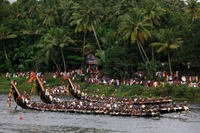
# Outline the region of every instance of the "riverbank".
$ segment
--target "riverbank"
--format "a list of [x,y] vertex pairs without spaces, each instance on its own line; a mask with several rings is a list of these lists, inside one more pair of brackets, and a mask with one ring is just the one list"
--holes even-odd
[[[4,77],[0,77],[0,94],[8,94],[10,90],[10,83],[13,79],[16,83],[16,85],[19,91],[21,92],[25,91],[29,93],[31,90],[33,86],[33,81],[32,83],[28,83],[28,81],[29,79],[24,77],[16,78],[10,78]],[[46,84],[50,87],[57,86],[55,85],[60,85],[62,84],[62,80],[57,78],[58,79],[52,78],[48,78],[46,79],[48,84]]]
[[[145,98],[149,96],[149,94],[152,94],[154,98],[159,97],[172,96],[173,100],[182,101],[186,101],[184,100],[191,101],[200,101],[200,88],[191,87],[187,87],[184,85],[179,85],[179,86],[167,84],[163,87],[145,87],[140,85],[136,85],[132,86],[122,85],[116,88],[113,86],[103,85],[93,84],[86,82],[81,82],[81,77],[73,81],[80,85],[82,91],[83,90],[88,91],[88,95],[104,95],[108,96],[112,95],[116,95],[119,97],[129,97],[131,98],[137,95],[141,97]],[[13,80],[17,83],[17,87],[20,92],[26,91],[28,93],[30,92],[33,86],[33,83],[28,83],[28,78],[21,77],[19,78],[12,78],[0,77],[0,83],[1,81],[0,88],[0,94],[8,94],[10,88],[10,84],[11,80]],[[58,85],[62,85],[63,81],[63,79],[57,78],[51,78],[49,77],[45,79],[49,87],[52,87]],[[66,81],[64,81],[64,82],[68,82]]]

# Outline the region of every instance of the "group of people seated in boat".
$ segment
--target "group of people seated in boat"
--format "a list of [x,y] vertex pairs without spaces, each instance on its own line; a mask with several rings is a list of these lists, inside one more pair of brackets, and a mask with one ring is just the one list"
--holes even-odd
[[30,104],[30,95],[25,92],[27,91],[24,91],[23,95],[22,93],[22,97],[21,97],[23,102],[27,104]]
[[61,85],[59,86],[55,86],[51,88],[49,87],[47,87],[46,92],[47,95],[48,93],[51,94],[63,94],[68,92],[66,92],[67,90],[66,85]]
[[21,101],[24,105],[29,105],[31,103],[30,100],[30,95],[26,93],[26,91],[24,91],[24,92],[21,96],[20,94],[16,99],[16,103],[17,102]]
[[[74,83],[73,86],[71,86],[69,90],[71,94],[75,96],[75,97],[79,97],[80,99],[84,99],[90,101],[101,101],[103,102],[109,99],[116,98],[116,95],[112,94],[110,97],[106,97],[105,94],[100,95],[98,94],[98,90],[95,92],[94,90],[93,93],[90,95],[88,95],[87,90],[81,90],[80,86],[78,84]],[[171,96],[167,97],[169,96],[164,97],[160,97],[156,99],[153,99],[151,93],[147,99],[138,97],[136,94],[134,97],[135,98],[131,100],[135,102],[136,103],[154,103],[158,102],[156,103],[163,102],[171,102],[172,100]],[[120,101],[126,101],[127,98],[126,97],[124,98],[118,98],[122,100]]]
[[83,100],[79,100],[75,99],[68,101],[62,102],[55,104],[50,104],[38,103],[34,102],[29,105],[30,108],[38,110],[49,111],[57,111],[70,112],[85,113],[100,114],[119,115],[137,116],[138,115],[152,115],[158,113],[160,113],[161,110],[172,111],[184,110],[184,106],[186,106],[186,104],[184,104],[176,105],[176,104],[172,102],[168,104],[166,103],[152,105],[140,104],[134,104],[132,100],[128,99],[127,101],[122,101],[116,98],[111,98],[107,100],[109,101],[99,102],[98,102]]
[[[98,93],[98,89],[95,93],[95,91],[90,95],[87,94],[87,90],[81,90],[80,85],[79,85],[75,83],[71,83],[73,84],[69,84],[61,86],[56,86],[51,89],[48,87],[45,92],[45,95],[49,97],[50,97],[51,100],[57,102],[57,101],[60,102],[60,99],[55,97],[56,94],[63,94],[68,92],[70,93],[77,98],[82,99],[84,99],[90,101],[98,101],[105,102],[110,100],[108,99],[116,98],[116,95],[111,95],[110,97],[106,97],[105,94],[99,95]],[[153,99],[151,94],[148,98],[139,98],[136,94],[132,100],[135,103],[158,103],[167,102],[171,102],[172,100],[170,96],[168,97],[160,97],[156,99]],[[127,100],[126,96],[125,98],[117,98],[122,101],[126,101]]]
[[169,111],[182,110],[186,109],[186,103],[178,105],[172,102],[171,97],[161,97],[157,99],[153,99],[151,94],[147,99],[146,97],[146,99],[138,97],[136,94],[134,98],[130,98],[124,97],[125,98],[120,98],[115,95],[112,95],[107,97],[104,95],[99,96],[97,93],[90,96],[87,95],[87,91],[85,90],[81,90],[79,85],[75,84],[69,84],[72,85],[67,87],[69,90],[71,94],[75,94],[80,97],[80,99],[76,99],[69,101],[59,101],[57,97],[54,97],[55,93],[60,89],[62,89],[66,87],[67,86],[58,87],[54,87],[51,89],[46,89],[45,94],[47,96],[51,97],[51,101],[56,100],[53,104],[46,104],[39,102],[40,103],[34,102],[30,102],[30,97],[25,91],[18,99],[23,101],[23,103],[26,103],[29,108],[40,110],[53,111],[62,111],[69,112],[86,113],[102,114],[117,115],[126,115],[130,116],[145,115],[154,115],[160,113],[161,110]]

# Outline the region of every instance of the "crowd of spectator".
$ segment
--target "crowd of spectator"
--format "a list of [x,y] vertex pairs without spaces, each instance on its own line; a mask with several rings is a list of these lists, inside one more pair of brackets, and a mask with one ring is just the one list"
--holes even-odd
[[[180,85],[185,85],[188,87],[200,87],[200,82],[198,76],[189,76],[179,75],[178,71],[176,72],[172,75],[168,75],[166,71],[157,71],[155,74],[155,80],[151,80],[147,79],[145,74],[142,72],[141,71],[135,72],[131,78],[127,79],[120,80],[119,78],[114,78],[103,76],[98,70],[94,69],[87,68],[85,69],[80,69],[70,70],[67,72],[50,72],[49,75],[50,76],[54,78],[60,78],[71,77],[72,81],[74,81],[78,75],[82,77],[81,81],[83,82],[87,82],[93,84],[103,84],[111,86],[114,86],[115,89],[121,85],[133,86],[138,85],[142,85],[146,87],[155,87],[164,86],[166,83]],[[8,71],[6,74],[6,77],[25,77],[29,78],[31,72],[17,72],[12,74],[12,76]],[[40,72],[35,73],[39,76],[43,76],[43,74],[44,73]]]

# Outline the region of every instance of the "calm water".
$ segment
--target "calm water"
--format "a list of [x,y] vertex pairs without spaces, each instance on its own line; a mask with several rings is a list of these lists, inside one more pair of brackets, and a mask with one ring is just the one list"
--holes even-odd
[[189,103],[190,113],[186,116],[183,111],[182,115],[178,113],[164,115],[160,118],[149,118],[127,117],[122,117],[102,115],[93,115],[79,114],[65,113],[47,112],[27,110],[22,110],[19,106],[16,111],[14,109],[16,104],[12,101],[12,106],[8,108],[7,105],[7,95],[0,95],[0,132],[5,133],[9,133],[28,132],[32,133],[45,132],[50,132],[54,133],[54,132],[77,133],[110,133],[200,133],[200,103]]

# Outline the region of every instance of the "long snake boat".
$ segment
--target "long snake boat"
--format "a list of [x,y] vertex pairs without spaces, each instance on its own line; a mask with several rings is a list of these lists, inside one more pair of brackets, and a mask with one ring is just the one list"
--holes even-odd
[[94,95],[88,95],[86,90],[81,90],[79,85],[73,83],[70,78],[67,78],[68,83],[69,87],[68,86],[70,94],[76,98],[79,99],[96,102],[106,102],[111,99],[118,99],[117,101],[122,103],[125,102],[130,102],[130,100],[135,104],[155,105],[162,104],[166,104],[173,103],[171,96],[161,97],[155,99],[154,97],[153,99],[151,93],[148,98],[141,98],[136,95],[131,99],[129,98],[118,98],[114,95],[107,97],[104,94],[101,96],[93,94]]
[[59,112],[82,113],[80,114],[98,114],[102,115],[121,116],[131,116],[150,117],[156,117],[161,115],[162,114],[163,114],[186,111],[186,114],[188,110],[185,109],[188,107],[182,104],[178,106],[174,106],[174,105],[170,107],[171,106],[148,106],[129,104],[125,104],[109,103],[105,103],[91,102],[84,100],[71,100],[73,101],[61,102],[56,104],[52,104],[38,103],[34,102],[28,105],[28,107],[34,110],[44,111]]
[[[160,97],[156,99],[153,99],[151,93],[150,96],[147,98],[141,98],[136,95],[135,95],[133,99],[129,98],[119,98],[114,95],[109,97],[101,96],[87,96],[87,92],[83,91],[80,90],[80,86],[76,84],[73,84],[70,78],[67,78],[68,84],[69,85],[68,89],[72,96],[73,95],[76,99],[84,101],[83,100],[94,103],[117,103],[118,105],[122,104],[130,104],[144,107],[145,106],[152,106],[158,108],[160,114],[174,113],[175,112],[188,111],[189,109],[187,106],[187,102],[182,103],[181,102],[179,106],[176,106],[176,105],[175,101],[174,103],[171,97]],[[39,89],[43,88],[42,84],[41,83]],[[37,76],[37,80],[40,81],[38,77]],[[114,114],[116,113],[111,113]],[[42,94],[44,94],[43,92]],[[55,101],[54,103],[56,103]],[[117,114],[119,114],[118,112]]]
[[41,111],[62,112],[78,113],[87,114],[99,114],[103,115],[122,116],[130,116],[149,117],[155,117],[159,115],[159,112],[150,111],[146,112],[140,112],[139,108],[138,106],[136,111],[132,105],[129,109],[127,108],[126,110],[125,106],[120,105],[121,107],[118,106],[118,111],[117,113],[116,106],[109,104],[106,103],[104,104],[89,102],[85,100],[77,100],[61,102],[54,104],[55,103],[50,104],[38,102],[30,102],[30,99],[24,95],[21,95],[18,90],[16,86],[14,81],[11,81],[11,88],[9,88],[13,91],[10,91],[9,96],[12,94],[17,105],[23,108],[24,109],[36,110]]
[[147,117],[157,117],[163,114],[169,113],[186,111],[187,106],[184,104],[182,104],[178,106],[174,105],[170,106],[166,106],[162,105],[163,106],[157,105],[140,105],[132,103],[123,103],[123,104],[115,102],[109,102],[105,103],[95,102],[84,100],[77,100],[77,99],[69,101],[61,102],[50,104],[43,103],[37,102],[26,102],[26,99],[23,94],[22,96],[19,92],[17,88],[14,83],[15,82],[11,82],[12,87],[10,88],[14,89],[13,92],[14,99],[18,98],[20,95],[20,99],[15,101],[18,105],[25,109],[28,109],[41,111],[62,112],[78,113],[87,114],[98,114],[102,115],[121,116],[126,116]]
[[[186,102],[179,104],[181,105],[176,105],[175,103],[171,101],[170,103],[166,102],[164,102],[157,104],[147,104],[143,102],[140,104],[136,103],[131,99],[120,99],[116,97],[113,96],[103,100],[100,102],[98,101],[85,99],[81,98],[70,101],[58,102],[52,102],[49,96],[45,95],[45,91],[41,81],[40,80],[37,76],[33,78],[35,78],[38,94],[44,103],[31,102],[27,100],[27,98],[20,94],[16,86],[15,85],[14,81],[11,82],[11,88],[16,104],[25,109],[37,110],[42,111],[64,112],[76,113],[91,114],[111,115],[112,116],[129,116],[150,117],[155,117],[164,114],[178,112],[186,111],[186,113],[187,113],[189,109]],[[73,85],[72,82],[69,84]],[[73,86],[71,86],[72,90]]]

